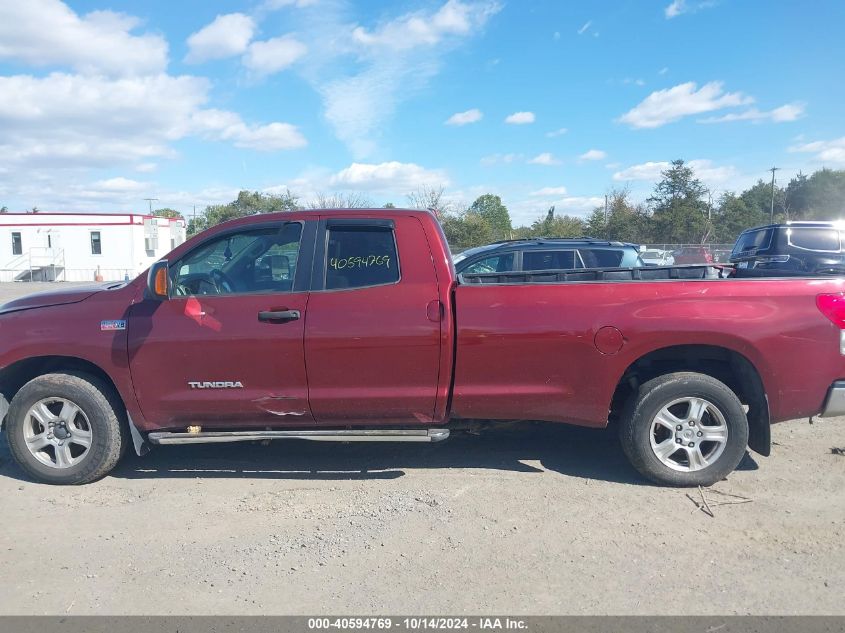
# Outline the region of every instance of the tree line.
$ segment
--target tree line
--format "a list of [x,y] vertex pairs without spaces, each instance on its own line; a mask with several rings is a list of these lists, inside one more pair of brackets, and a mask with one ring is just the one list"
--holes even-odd
[[[614,189],[608,194],[607,205],[598,206],[584,218],[556,212],[554,206],[542,213],[530,225],[514,227],[508,209],[499,196],[490,193],[479,196],[469,207],[463,208],[448,200],[442,187],[425,186],[407,195],[408,207],[432,209],[439,219],[451,247],[465,248],[489,243],[497,240],[537,237],[574,237],[587,236],[640,243],[732,243],[740,232],[748,228],[768,223],[772,209],[772,185],[762,180],[742,192],[725,192],[715,200],[691,167],[682,160],[675,160],[662,174],[649,197],[644,202],[634,203],[628,188]],[[774,221],[821,219],[838,219],[845,214],[845,170],[820,169],[809,176],[799,173],[784,187],[774,186]],[[280,193],[241,191],[233,202],[221,205],[210,205],[188,221],[188,234],[192,235],[227,220],[262,213],[291,211],[306,208],[351,208],[372,206],[371,201],[361,194],[322,194],[304,204],[295,193],[286,190]],[[155,214],[173,217],[180,215],[172,209],[159,209]],[[395,204],[387,203],[383,207],[395,209]]]

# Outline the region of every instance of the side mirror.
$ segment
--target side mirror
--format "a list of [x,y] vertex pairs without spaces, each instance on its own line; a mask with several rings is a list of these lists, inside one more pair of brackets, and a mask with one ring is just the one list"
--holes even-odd
[[149,296],[157,300],[165,300],[169,299],[169,285],[168,264],[168,260],[160,260],[152,265],[148,273],[147,288]]

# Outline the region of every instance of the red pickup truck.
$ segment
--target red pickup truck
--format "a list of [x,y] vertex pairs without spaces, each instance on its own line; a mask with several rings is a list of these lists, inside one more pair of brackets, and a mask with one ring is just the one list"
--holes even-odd
[[651,480],[670,485],[709,485],[735,469],[747,448],[769,455],[771,423],[801,417],[845,414],[845,279],[721,279],[700,273],[708,266],[503,273],[456,277],[441,226],[428,211],[379,210],[310,211],[252,216],[222,224],[191,239],[132,282],[28,296],[0,308],[0,416],[13,458],[33,479],[56,484],[86,483],[109,473],[131,443],[140,455],[155,444],[240,441],[291,438],[328,441],[439,441],[462,419],[547,420],[596,427],[618,422],[622,447],[635,468]]

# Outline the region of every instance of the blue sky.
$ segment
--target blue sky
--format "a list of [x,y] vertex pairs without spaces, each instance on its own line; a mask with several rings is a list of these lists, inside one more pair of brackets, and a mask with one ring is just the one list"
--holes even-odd
[[584,216],[613,187],[629,186],[635,198],[644,199],[667,161],[680,157],[691,162],[714,193],[747,187],[777,164],[782,182],[800,170],[845,166],[844,2],[813,3],[685,0],[590,2],[479,0],[422,0],[386,2],[341,0],[168,1],[91,0],[0,2],[0,203],[14,210],[99,211],[144,210],[146,197],[189,213],[192,207],[231,200],[239,189],[290,190],[308,200],[320,193],[357,192],[376,203],[407,204],[406,194],[422,185],[441,186],[458,206],[487,191],[501,195],[517,223],[530,222],[552,204],[560,211]]

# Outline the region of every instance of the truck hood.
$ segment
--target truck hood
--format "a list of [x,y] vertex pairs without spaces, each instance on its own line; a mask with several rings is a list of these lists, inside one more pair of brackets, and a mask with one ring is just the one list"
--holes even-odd
[[29,295],[15,299],[0,306],[0,314],[22,310],[75,303],[80,302],[101,291],[121,287],[126,284],[112,282],[87,286],[81,286]]

